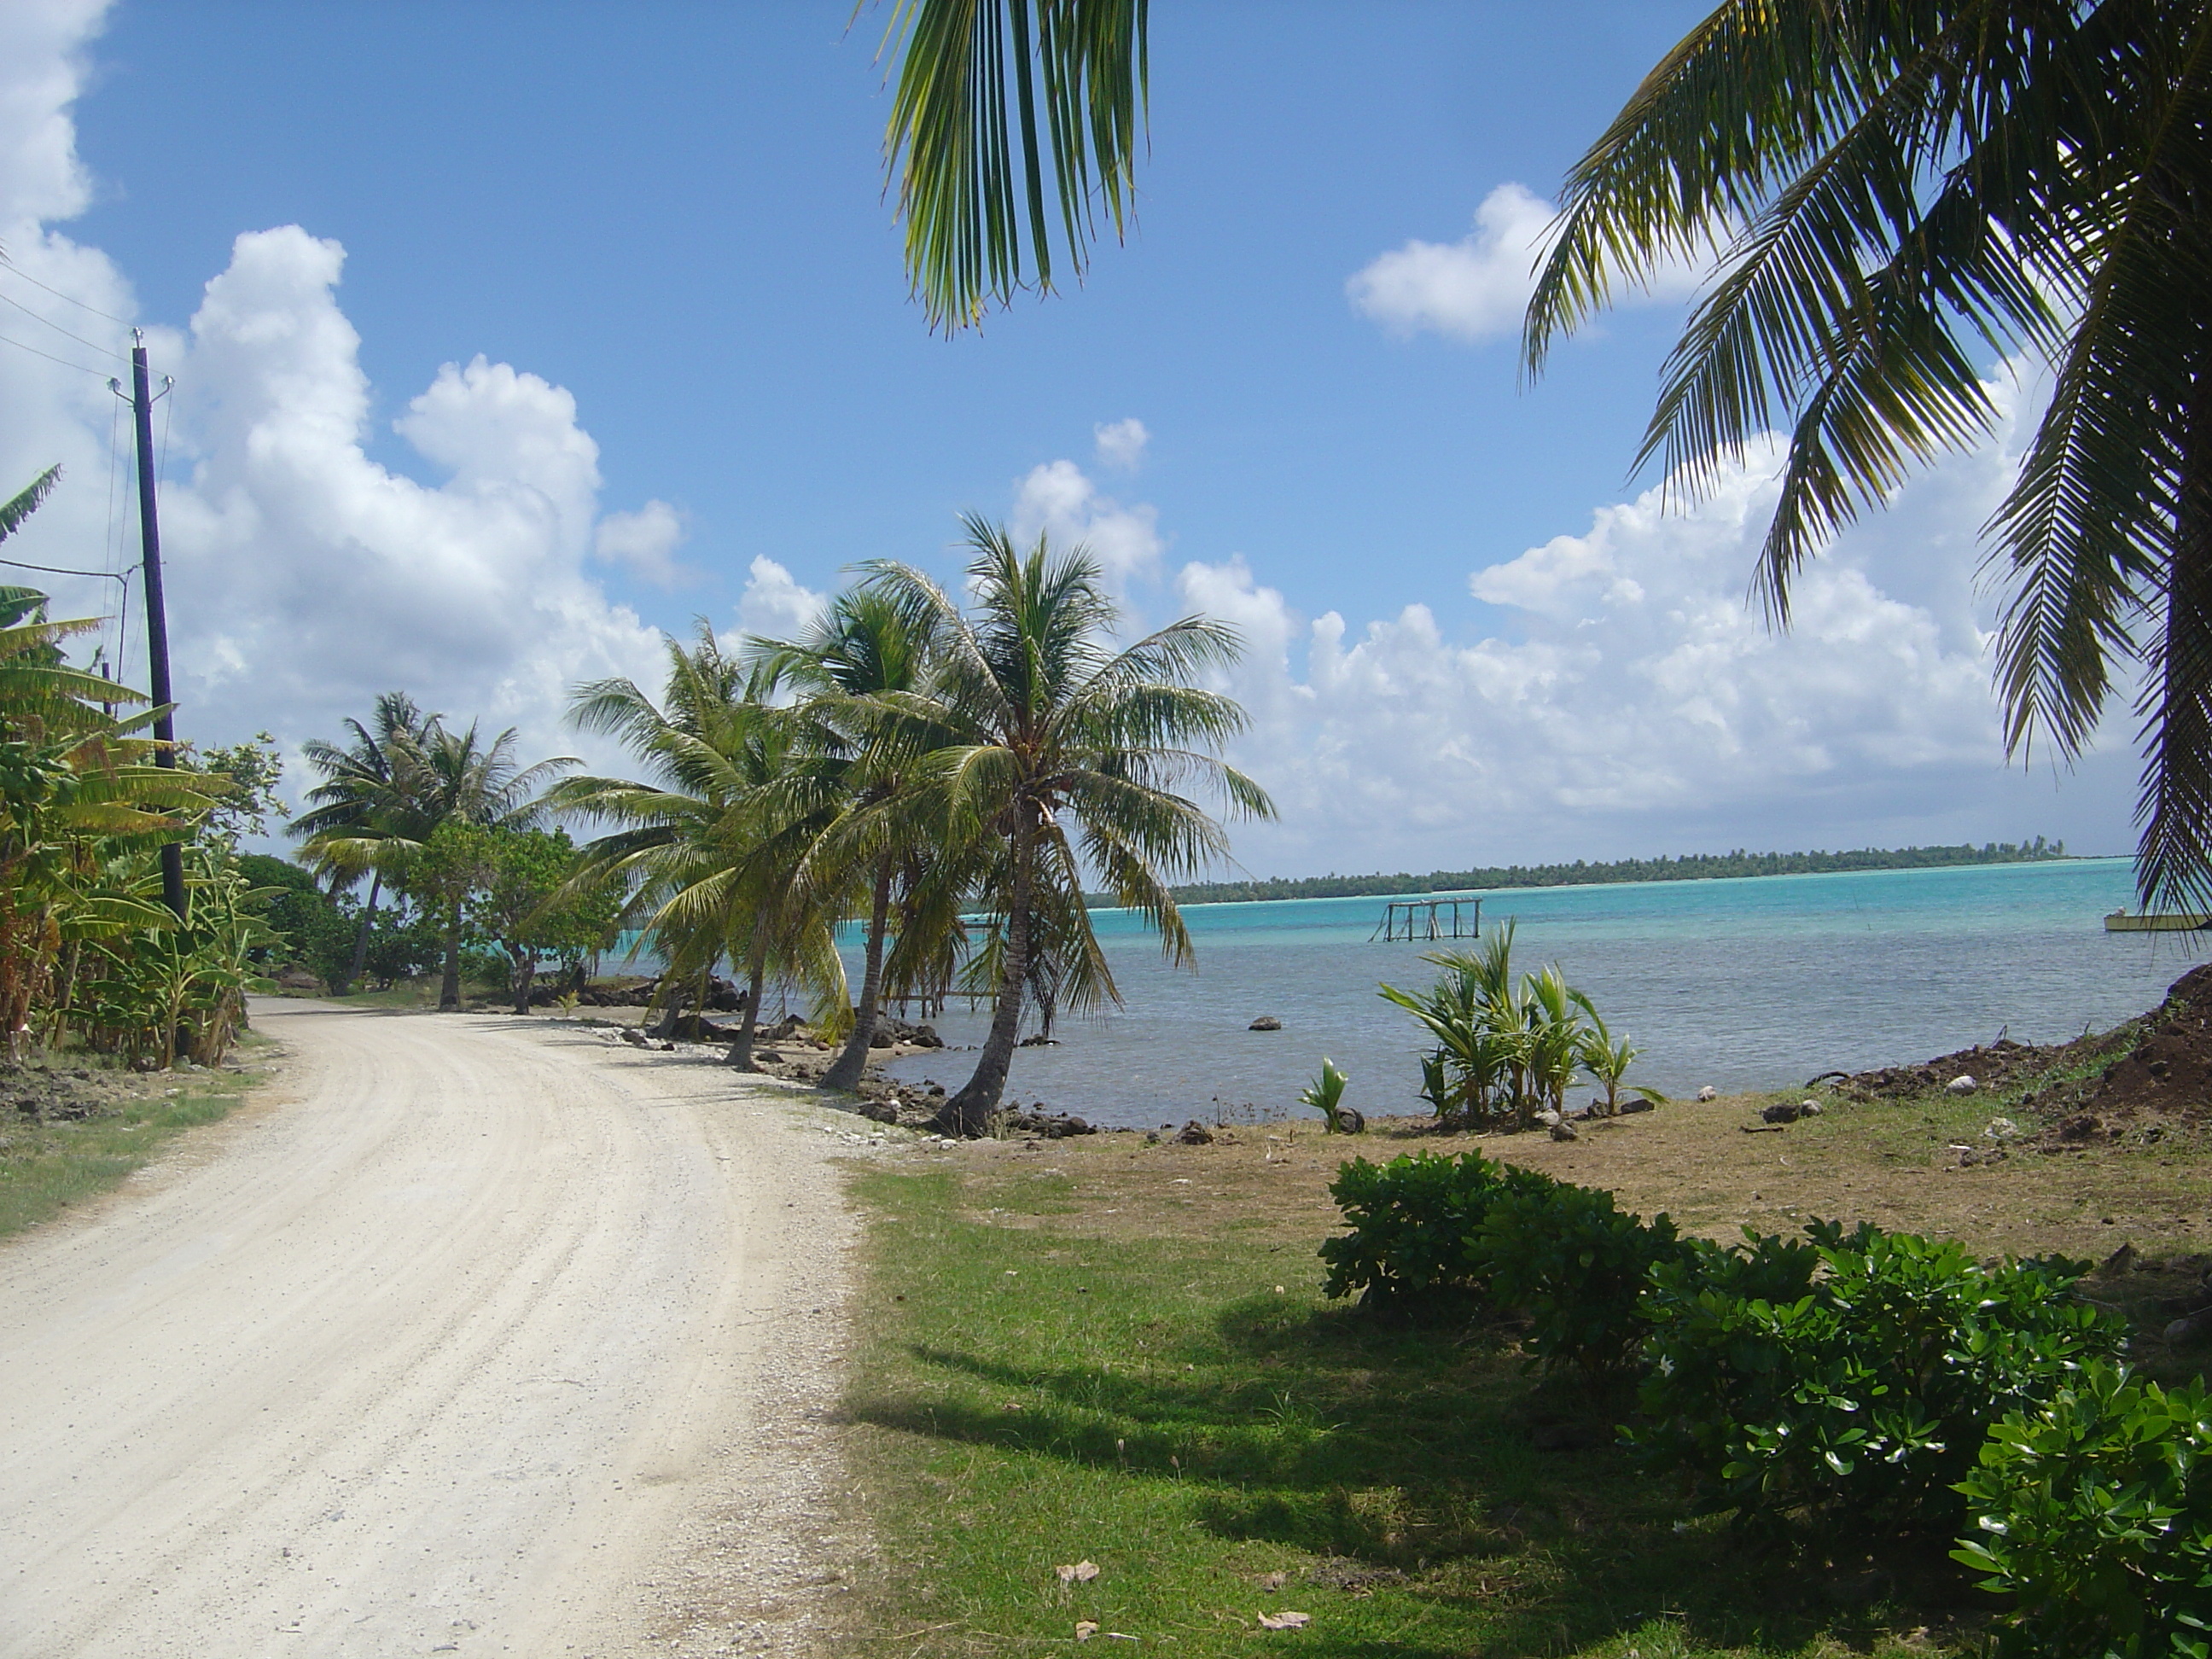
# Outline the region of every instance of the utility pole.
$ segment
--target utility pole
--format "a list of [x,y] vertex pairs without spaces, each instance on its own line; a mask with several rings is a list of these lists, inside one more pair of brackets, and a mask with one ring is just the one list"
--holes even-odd
[[[154,401],[143,331],[133,329],[131,402],[135,418],[137,474],[142,537],[142,559],[149,655],[150,697],[158,712],[154,721],[157,766],[176,767],[171,675],[156,506],[155,460],[152,440],[151,409]],[[187,903],[179,844],[170,841],[159,848],[164,901],[181,923],[187,916]],[[174,384],[165,376],[164,395]],[[120,394],[120,386],[111,380],[110,387]]]

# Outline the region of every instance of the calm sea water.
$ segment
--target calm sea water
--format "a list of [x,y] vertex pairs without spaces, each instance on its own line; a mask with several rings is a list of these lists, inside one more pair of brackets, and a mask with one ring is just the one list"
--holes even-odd
[[[1553,962],[1594,999],[1615,1035],[1629,1035],[1645,1053],[1632,1075],[1667,1091],[1795,1086],[1820,1072],[1921,1060],[1999,1036],[2045,1042],[2109,1026],[2149,1007],[2205,951],[2195,935],[2106,934],[2101,916],[2132,902],[2130,861],[2117,859],[2047,864],[1515,890],[1485,896],[1484,927],[1517,919],[1516,963],[1527,969]],[[1110,1125],[1157,1126],[1246,1103],[1290,1108],[1327,1054],[1351,1075],[1347,1100],[1370,1114],[1418,1110],[1419,1034],[1410,1019],[1376,995],[1378,981],[1418,988],[1434,977],[1418,945],[1368,941],[1385,902],[1365,898],[1199,906],[1185,912],[1198,956],[1195,971],[1171,969],[1130,913],[1093,913],[1127,1006],[1119,1012],[1060,1026],[1060,1046],[1018,1053],[1008,1094]],[[950,1051],[896,1062],[892,1076],[959,1086],[973,1055]],[[949,1043],[979,1042],[985,1021],[960,1005],[937,1024]],[[1279,1033],[1246,1030],[1262,1013],[1284,1022]]]

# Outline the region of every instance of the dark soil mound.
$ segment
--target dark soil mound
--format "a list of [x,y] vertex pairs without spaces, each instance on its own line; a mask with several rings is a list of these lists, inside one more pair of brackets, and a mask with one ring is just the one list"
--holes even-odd
[[2063,1057],[2078,1050],[2081,1042],[2100,1042],[2104,1038],[2082,1039],[2075,1043],[2053,1047],[2023,1044],[2002,1038],[1994,1043],[1955,1052],[1920,1065],[1886,1067],[1854,1074],[1826,1073],[1808,1082],[1808,1088],[1827,1083],[1844,1098],[1862,1102],[1900,1098],[1942,1090],[1960,1076],[1972,1077],[1980,1091],[2000,1090],[2047,1069]]
[[89,1068],[56,1069],[46,1065],[19,1066],[0,1062],[0,1110],[32,1121],[72,1122],[103,1115],[115,1109],[118,1086],[100,1079]]
[[2076,1142],[2112,1132],[2112,1121],[2148,1117],[2194,1119],[2212,1116],[2212,963],[2197,967],[2174,982],[2160,1008],[2104,1038],[2086,1041],[2110,1042],[2112,1059],[2100,1072],[2026,1096],[2021,1103],[2047,1120],[2058,1121],[2060,1138]]
[[1887,1067],[1852,1074],[1833,1073],[1812,1080],[1808,1087],[1826,1085],[1843,1099],[1867,1103],[1941,1092],[1963,1075],[1974,1079],[1978,1093],[2021,1090],[2012,1109],[2046,1126],[2036,1139],[2049,1150],[2078,1148],[2090,1142],[2127,1138],[2137,1128],[2147,1139],[2158,1138],[2161,1121],[2212,1119],[2212,963],[2193,969],[2173,983],[2160,1008],[2110,1031],[2049,1047],[2004,1042],[1948,1054],[1922,1065]]

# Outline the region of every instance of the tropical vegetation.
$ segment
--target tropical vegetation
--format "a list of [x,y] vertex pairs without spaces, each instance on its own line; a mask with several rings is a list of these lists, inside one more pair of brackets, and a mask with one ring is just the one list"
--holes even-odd
[[406,894],[435,920],[441,930],[440,1009],[455,1011],[461,1006],[461,956],[468,903],[492,872],[481,839],[467,835],[471,829],[517,834],[538,826],[546,815],[542,787],[575,761],[561,757],[524,766],[517,757],[518,735],[511,727],[485,744],[476,724],[455,731],[440,714],[421,715],[406,697],[392,693],[379,702],[375,733],[354,722],[356,743],[349,750],[323,743],[309,751],[309,759],[325,780],[307,793],[311,809],[291,826],[310,865],[341,885],[373,878],[357,956],[363,951],[380,884]]
[[1492,889],[1517,889],[1625,883],[1744,878],[1789,875],[1948,867],[2046,861],[2068,858],[2064,842],[2036,836],[2030,841],[1852,850],[1753,853],[1747,850],[1532,866],[1481,866],[1455,870],[1299,878],[1232,878],[1177,885],[1174,896],[1183,904],[1467,892]]
[[[1567,1092],[1578,1074],[1588,1074],[1605,1092],[1592,1108],[1605,1116],[1619,1113],[1625,1076],[1639,1051],[1625,1038],[1614,1038],[1588,995],[1568,985],[1555,965],[1515,976],[1511,957],[1516,927],[1510,921],[1490,932],[1475,951],[1437,952],[1421,958],[1442,971],[1426,991],[1411,992],[1385,984],[1378,994],[1411,1014],[1435,1042],[1423,1059],[1422,1093],[1441,1121],[1453,1127],[1528,1129],[1540,1113],[1565,1114]],[[1629,1091],[1640,1101],[1658,1104],[1665,1096],[1640,1085]]]
[[[155,715],[143,695],[64,661],[64,642],[98,629],[96,619],[50,620],[46,594],[25,586],[0,587],[0,1018],[9,1059],[66,1042],[148,1065],[220,1060],[245,1016],[244,993],[258,983],[258,956],[270,937],[255,913],[254,894],[235,865],[225,806],[241,794],[225,770],[176,764],[146,732]],[[55,485],[52,469],[0,507],[0,540],[16,531]],[[187,842],[185,907],[180,915],[162,902],[160,849]]]
[[[1027,1012],[1042,1024],[1118,999],[1084,901],[1086,876],[1152,922],[1170,961],[1188,962],[1190,942],[1168,883],[1224,855],[1226,833],[1193,793],[1216,794],[1230,816],[1271,813],[1266,793],[1217,755],[1243,722],[1235,702],[1194,682],[1236,659],[1237,636],[1220,623],[1189,617],[1122,645],[1118,611],[1087,554],[1015,542],[1000,527],[971,520],[966,605],[915,568],[876,562],[798,640],[754,639],[732,653],[703,627],[693,646],[668,641],[668,684],[657,701],[627,679],[580,687],[572,716],[583,729],[621,737],[652,775],[642,780],[572,777],[550,792],[550,805],[613,827],[582,848],[574,883],[619,890],[623,920],[661,951],[672,981],[705,978],[720,960],[744,965],[745,1014],[731,1059],[749,1065],[752,1030],[770,976],[805,987],[824,1006],[817,1025],[844,1038],[827,1085],[857,1083],[884,1000],[937,1003],[955,994],[989,1004],[993,1018],[972,1079],[944,1103],[941,1127],[969,1136],[991,1127]],[[865,972],[853,1007],[833,930],[857,920]]]

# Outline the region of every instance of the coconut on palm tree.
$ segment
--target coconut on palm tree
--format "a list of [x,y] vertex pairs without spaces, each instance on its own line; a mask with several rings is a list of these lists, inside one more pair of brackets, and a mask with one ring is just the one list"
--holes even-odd
[[1217,795],[1230,815],[1271,817],[1273,805],[1258,784],[1218,759],[1218,749],[1244,726],[1244,713],[1232,699],[1193,683],[1200,675],[1233,665],[1242,649],[1236,630],[1216,620],[1188,617],[1118,649],[1113,637],[1119,617],[1094,562],[1080,550],[1056,553],[1042,536],[1024,550],[1000,526],[968,520],[969,612],[920,570],[888,562],[866,566],[866,585],[912,611],[938,642],[933,670],[924,690],[882,696],[897,726],[941,736],[919,763],[934,811],[952,845],[993,843],[983,900],[999,945],[992,1020],[973,1077],[945,1103],[940,1121],[948,1133],[981,1133],[1000,1103],[1040,948],[1090,975],[1108,999],[1117,994],[1083,906],[1086,873],[1158,933],[1170,961],[1190,962],[1191,941],[1168,884],[1226,854],[1226,832],[1185,790],[1197,787]]

